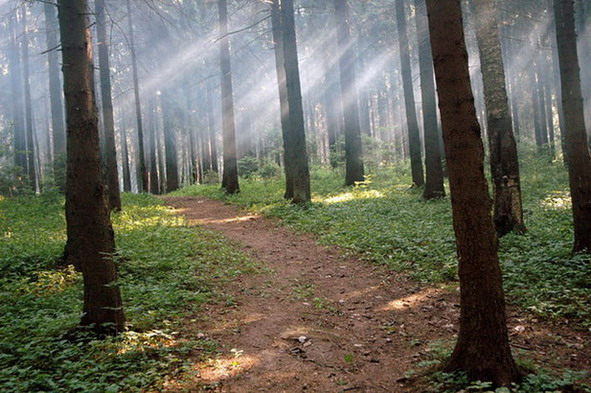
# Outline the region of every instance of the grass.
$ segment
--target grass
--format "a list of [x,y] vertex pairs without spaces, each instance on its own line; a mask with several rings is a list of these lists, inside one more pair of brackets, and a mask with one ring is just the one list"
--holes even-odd
[[199,318],[200,306],[205,302],[224,298],[219,285],[240,273],[254,271],[255,265],[220,237],[202,229],[189,227],[158,200],[146,195],[123,195],[124,211],[113,216],[119,255],[118,261],[121,286],[129,329],[119,337],[95,341],[91,337],[72,339],[67,333],[79,322],[82,305],[81,275],[72,269],[56,269],[65,241],[65,225],[62,196],[49,194],[44,196],[0,199],[0,390],[4,392],[43,392],[58,391],[81,392],[137,392],[149,389],[159,390],[167,380],[177,378],[187,371],[187,352],[201,349],[204,355],[216,349],[212,342],[200,340],[188,332],[180,333],[187,318]]
[[[371,174],[365,183],[353,188],[344,188],[342,173],[318,169],[312,172],[313,202],[306,207],[294,206],[283,200],[283,179],[257,180],[242,180],[240,194],[227,196],[216,186],[193,186],[177,191],[176,195],[203,196],[219,199],[273,217],[280,218],[284,224],[299,231],[315,234],[321,243],[336,245],[365,259],[408,274],[415,280],[427,283],[442,283],[457,280],[457,264],[449,198],[435,201],[426,201],[421,198],[421,190],[409,189],[410,179],[409,167],[404,165],[395,168],[381,169]],[[572,223],[566,171],[561,161],[552,163],[528,150],[522,153],[522,175],[525,218],[528,231],[525,235],[511,234],[500,240],[500,259],[503,267],[506,291],[510,301],[543,316],[566,319],[585,327],[591,327],[591,265],[587,255],[572,255]]]

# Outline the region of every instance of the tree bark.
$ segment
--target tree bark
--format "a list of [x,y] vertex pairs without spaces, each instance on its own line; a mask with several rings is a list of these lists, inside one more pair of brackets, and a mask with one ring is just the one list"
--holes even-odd
[[295,203],[305,203],[311,201],[310,180],[303,110],[297,50],[294,15],[293,0],[282,0],[280,6],[278,0],[273,0],[272,9],[273,34],[276,47],[275,51],[281,110],[281,119],[284,141],[284,154],[286,178],[286,190],[285,197]]
[[162,104],[164,140],[166,171],[166,192],[168,193],[177,190],[179,187],[179,182],[178,159],[176,143],[176,132],[178,119],[176,106],[169,90],[167,89],[162,91],[161,98]]
[[222,178],[222,187],[229,195],[240,192],[238,177],[236,141],[236,132],[234,110],[232,77],[230,51],[228,33],[228,27],[227,4],[226,0],[218,0],[219,20],[219,30],[221,38],[220,43],[221,90],[222,104],[223,152],[223,160],[224,164]]
[[103,120],[106,166],[106,180],[109,208],[113,210],[121,210],[121,203],[117,162],[117,155],[115,141],[114,121],[111,84],[109,53],[109,45],[107,31],[105,0],[95,0],[96,24],[98,45],[99,71],[100,78],[101,100]]
[[421,152],[421,144],[415,104],[413,82],[410,61],[410,55],[406,22],[406,17],[404,9],[404,0],[395,0],[396,14],[396,23],[397,27],[401,66],[402,81],[404,93],[404,101],[407,124],[412,177],[413,185],[420,187],[424,185],[423,166]]
[[30,77],[30,73],[29,42],[28,37],[27,14],[26,5],[21,10],[23,30],[21,47],[22,45],[22,57],[24,84],[24,99],[26,134],[26,165],[29,184],[34,193],[37,191],[37,182],[35,166],[36,160],[36,152],[33,134],[34,133],[33,114],[33,108],[31,96]]
[[489,196],[483,167],[484,151],[479,123],[476,114],[468,65],[468,56],[466,52],[460,0],[427,0],[427,5],[432,48],[450,185],[454,226],[459,263],[459,273],[461,293],[460,330],[454,351],[445,368],[447,372],[465,371],[471,380],[491,381],[496,386],[507,386],[520,379],[520,374],[512,357],[509,345],[501,271],[498,259],[498,243],[493,222],[490,213],[492,202]]
[[432,57],[425,0],[415,0],[416,12],[416,18],[419,52],[419,61],[421,88],[421,95],[423,110],[424,138],[425,152],[426,181],[423,193],[424,199],[432,199],[441,198],[445,196],[440,140],[438,125],[436,96]]
[[81,325],[90,326],[96,333],[107,334],[122,332],[125,322],[119,286],[117,284],[117,271],[112,259],[115,249],[114,236],[101,177],[99,152],[98,121],[93,86],[92,48],[87,13],[87,4],[85,0],[60,0],[59,14],[63,59],[63,70],[67,125],[67,168],[66,213],[68,244],[67,261],[82,270],[84,287],[84,305]]
[[574,7],[573,0],[554,0],[554,10],[556,22],[556,29],[565,122],[565,138],[567,154],[567,159],[574,225],[574,244],[573,248],[574,252],[591,251],[591,160],[587,140],[581,84],[574,19]]
[[144,131],[142,118],[138,71],[134,32],[131,5],[131,0],[126,0],[126,5],[128,16],[128,27],[130,43],[130,48],[132,64],[133,83],[134,91],[136,118],[138,141],[138,152],[139,160],[138,164],[139,168],[139,177],[141,180],[140,191],[147,192],[149,191],[149,178],[145,160]]
[[59,41],[59,24],[55,5],[49,3],[45,3],[44,8],[46,32],[46,40],[48,60],[49,89],[51,112],[51,121],[53,140],[53,167],[54,181],[56,185],[60,190],[65,191],[65,172],[65,166],[66,138],[64,116],[64,112],[61,89],[59,55],[58,49]]
[[512,122],[506,85],[504,68],[499,33],[498,13],[494,0],[477,0],[470,3],[473,8],[473,12],[476,17],[476,34],[479,50],[487,119],[491,174],[493,183],[494,203],[494,222],[498,236],[501,237],[512,231],[522,233],[526,229],[523,219],[522,198],[517,147],[512,128]]
[[350,186],[358,182],[364,181],[364,168],[362,156],[362,145],[358,106],[358,96],[355,66],[356,62],[355,57],[355,52],[350,35],[350,21],[347,0],[334,0],[335,13],[337,29],[337,38],[339,51],[338,55],[340,68],[341,94],[344,122],[345,146],[345,156],[346,164],[345,185]]
[[18,172],[16,176],[21,176],[27,168],[26,143],[24,108],[24,100],[23,81],[21,65],[20,48],[18,40],[18,32],[17,25],[18,13],[16,12],[9,18],[10,40],[11,42],[9,56],[9,65],[13,108],[13,136],[14,162]]

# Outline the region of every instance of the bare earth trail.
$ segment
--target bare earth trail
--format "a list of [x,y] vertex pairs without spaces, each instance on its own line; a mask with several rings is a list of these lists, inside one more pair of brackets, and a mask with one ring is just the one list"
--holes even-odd
[[[215,362],[197,365],[199,376],[188,391],[255,392],[417,392],[423,390],[406,382],[405,373],[421,361],[429,359],[429,347],[435,340],[452,340],[457,331],[458,299],[456,291],[425,287],[411,281],[402,275],[390,272],[355,258],[344,258],[337,248],[317,245],[314,239],[279,226],[274,221],[242,211],[235,207],[203,198],[165,197],[165,201],[188,219],[191,224],[217,231],[234,241],[255,260],[259,261],[269,269],[259,274],[240,276],[224,290],[235,298],[235,306],[213,305],[208,308],[207,322],[198,322],[194,328],[218,343],[222,354]],[[559,366],[582,370],[591,369],[589,335],[560,327],[560,334],[526,314],[509,310],[510,328],[514,350],[526,352],[526,357],[547,359]]]

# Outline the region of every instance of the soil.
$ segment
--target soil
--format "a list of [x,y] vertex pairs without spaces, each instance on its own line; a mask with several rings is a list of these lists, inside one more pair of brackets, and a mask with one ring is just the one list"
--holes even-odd
[[[457,284],[434,287],[421,285],[408,279],[405,275],[393,272],[354,257],[345,257],[341,249],[318,245],[312,236],[293,232],[276,221],[244,211],[222,202],[192,197],[165,197],[165,201],[188,219],[191,225],[198,225],[221,233],[265,267],[261,273],[240,276],[223,289],[234,298],[234,305],[212,304],[205,309],[206,317],[195,323],[187,322],[187,329],[200,332],[200,336],[217,342],[220,353],[216,359],[195,364],[196,377],[182,387],[169,385],[171,390],[229,392],[422,392],[429,390],[415,378],[408,378],[410,372],[420,370],[417,363],[436,359],[437,347],[451,347],[458,331],[459,303]],[[554,325],[511,306],[508,313],[511,344],[517,356],[530,362],[543,364],[545,368],[591,370],[590,333],[569,328],[565,323]]]

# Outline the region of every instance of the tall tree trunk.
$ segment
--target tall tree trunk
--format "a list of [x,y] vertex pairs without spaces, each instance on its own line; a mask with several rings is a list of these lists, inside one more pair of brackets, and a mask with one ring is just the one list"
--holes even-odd
[[27,10],[25,5],[21,9],[23,30],[22,39],[22,56],[24,83],[25,100],[24,105],[25,111],[26,133],[26,143],[27,171],[29,184],[34,193],[37,191],[37,183],[35,166],[36,158],[36,150],[33,135],[34,131],[33,116],[33,108],[31,96],[30,77],[30,66],[28,34],[27,17]]
[[554,7],[556,22],[556,29],[564,111],[567,158],[574,224],[574,251],[591,251],[591,160],[587,140],[578,58],[574,20],[574,7],[573,0],[555,0]]
[[64,91],[65,95],[67,126],[67,166],[66,213],[68,244],[67,249],[67,261],[82,270],[84,287],[84,305],[81,325],[90,326],[98,333],[115,333],[123,331],[125,321],[115,265],[111,257],[115,252],[114,235],[101,177],[99,150],[98,123],[93,86],[92,47],[87,16],[87,4],[85,0],[60,0],[59,13],[63,60]]
[[121,210],[121,203],[117,162],[117,155],[115,141],[114,119],[113,110],[109,54],[109,46],[106,17],[105,0],[95,0],[96,23],[98,46],[99,69],[100,81],[102,112],[106,161],[106,180],[109,208],[113,210]]
[[165,158],[166,166],[166,192],[168,193],[177,190],[179,187],[179,182],[178,159],[176,143],[177,116],[176,104],[172,102],[173,99],[169,90],[165,89],[161,94],[163,118]]
[[230,50],[228,34],[228,27],[227,4],[226,0],[218,0],[219,20],[219,30],[221,38],[220,43],[221,90],[222,102],[223,154],[223,160],[224,164],[222,178],[222,187],[229,195],[240,192],[238,177],[235,122],[231,65]]
[[517,147],[512,128],[512,122],[506,86],[505,75],[499,32],[498,12],[495,6],[494,0],[477,0],[470,3],[473,8],[473,12],[476,17],[476,34],[479,50],[487,120],[491,171],[493,184],[494,202],[494,221],[497,233],[501,237],[512,231],[521,232],[525,231],[523,216],[520,176]]
[[14,163],[17,168],[19,177],[27,169],[26,143],[25,121],[24,110],[24,100],[23,81],[21,64],[20,49],[18,38],[18,30],[17,26],[18,14],[16,11],[9,19],[10,35],[10,44],[9,65],[13,108],[13,133]]
[[209,136],[209,140],[211,163],[211,170],[217,173],[219,172],[218,165],[217,143],[216,138],[216,131],[213,110],[213,105],[212,92],[213,88],[210,81],[207,84],[206,98],[207,102],[207,117]]
[[139,81],[136,50],[132,14],[130,0],[126,0],[126,5],[128,16],[128,26],[132,66],[134,93],[138,140],[139,172],[139,176],[141,180],[140,191],[147,192],[149,191],[149,178],[147,168],[145,162],[144,132],[143,127],[140,96]]
[[498,259],[498,243],[493,222],[490,213],[492,202],[489,196],[483,167],[484,151],[479,123],[476,115],[468,65],[468,56],[465,46],[460,0],[427,0],[427,5],[432,48],[449,176],[454,226],[459,264],[461,294],[460,331],[454,351],[445,368],[446,371],[465,371],[471,380],[491,381],[497,386],[507,386],[521,378],[511,354],[506,323],[505,305],[501,272]]
[[423,167],[421,153],[421,144],[415,104],[413,83],[410,60],[410,55],[404,7],[404,0],[395,0],[396,14],[396,22],[398,33],[399,50],[400,56],[402,80],[404,95],[405,110],[407,122],[409,146],[409,150],[411,163],[412,181],[414,186],[420,187],[424,185]]
[[149,179],[150,193],[155,194],[159,194],[160,191],[159,186],[158,166],[157,155],[157,123],[155,111],[156,111],[156,104],[154,103],[154,99],[151,99],[149,103],[150,104],[149,117],[149,156],[150,168]]
[[128,137],[127,134],[127,124],[125,114],[121,114],[121,125],[120,129],[121,149],[122,168],[123,190],[125,192],[132,192],[131,183],[131,177],[129,161]]
[[445,196],[439,132],[438,126],[436,96],[431,49],[425,0],[415,0],[416,12],[416,18],[419,52],[419,61],[421,88],[421,94],[423,110],[424,133],[426,180],[423,196],[426,199],[431,199],[440,198]]
[[335,13],[337,29],[337,38],[339,51],[338,55],[340,68],[340,76],[342,95],[342,102],[344,121],[345,147],[346,172],[345,177],[345,185],[350,186],[358,182],[364,181],[364,167],[362,157],[362,146],[360,126],[358,106],[358,97],[355,65],[356,63],[354,46],[350,36],[350,21],[347,0],[334,0]]
[[51,111],[51,121],[53,141],[53,167],[54,181],[56,185],[60,190],[65,191],[65,173],[62,174],[65,170],[66,137],[60,76],[58,47],[59,43],[59,23],[57,17],[57,10],[54,5],[47,2],[44,7],[46,34],[46,40],[48,60],[49,88]]
[[284,140],[286,183],[286,190],[285,197],[296,203],[304,203],[309,202],[311,198],[309,169],[301,91],[298,61],[293,4],[293,0],[282,0],[280,7],[278,0],[273,0],[272,7],[273,36],[276,46],[275,51],[281,110],[281,120]]

